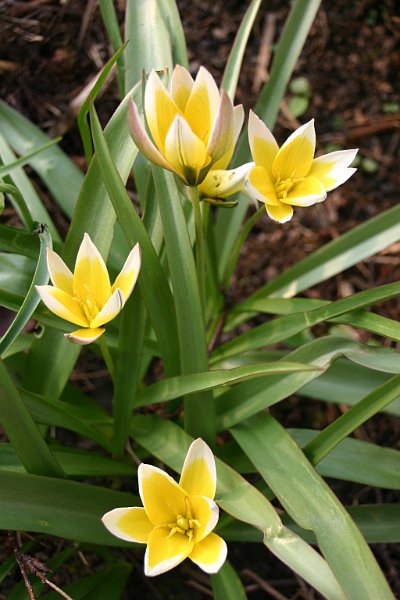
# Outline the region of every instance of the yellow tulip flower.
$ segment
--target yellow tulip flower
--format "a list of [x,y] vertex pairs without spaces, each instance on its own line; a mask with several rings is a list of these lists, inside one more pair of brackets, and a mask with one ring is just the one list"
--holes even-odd
[[139,491],[144,507],[117,508],[106,513],[102,520],[107,529],[114,535],[124,540],[147,544],[145,556],[145,575],[150,576],[158,575],[175,567],[188,557],[207,573],[216,573],[224,563],[227,553],[227,548],[224,540],[212,531],[218,522],[219,510],[214,500],[216,485],[216,473],[215,462],[212,452],[205,442],[199,438],[191,444],[184,462],[179,484],[165,472],[153,466],[141,463],[138,470]]
[[48,270],[53,285],[35,286],[46,307],[60,317],[82,328],[64,335],[72,341],[79,344],[88,344],[99,338],[106,331],[102,326],[113,319],[121,310],[132,292],[139,274],[141,263],[140,247],[137,243],[130,253],[121,271],[112,286],[110,283],[108,271],[101,255],[87,233],[85,233],[77,255],[74,274],[69,269],[60,257],[53,250],[47,249],[47,262]]
[[293,214],[293,206],[306,207],[325,200],[327,193],[346,181],[357,170],[349,167],[357,153],[356,149],[333,152],[314,159],[316,137],[313,120],[298,128],[280,148],[266,125],[250,110],[248,131],[250,147],[256,165],[250,172],[247,185],[250,196],[264,203],[267,213],[273,220],[283,223],[291,219]]
[[130,132],[135,143],[141,152],[151,161],[177,174],[188,185],[194,186],[202,182],[211,168],[221,168],[222,162],[227,165],[233,153],[235,142],[243,121],[243,106],[234,107],[224,90],[220,93],[212,75],[202,66],[194,80],[184,67],[177,65],[173,72],[169,91],[165,87],[157,73],[153,69],[147,80],[144,97],[144,113],[154,144],[150,139],[140,119],[137,105],[131,101],[129,115]]

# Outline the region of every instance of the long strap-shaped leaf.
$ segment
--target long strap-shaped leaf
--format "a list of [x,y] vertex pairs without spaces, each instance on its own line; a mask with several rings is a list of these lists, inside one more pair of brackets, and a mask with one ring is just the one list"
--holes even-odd
[[7,350],[25,326],[28,321],[31,317],[40,300],[34,285],[43,285],[47,284],[49,277],[47,270],[46,255],[46,248],[52,248],[52,242],[50,234],[44,226],[37,231],[40,242],[40,250],[37,264],[33,279],[27,294],[17,314],[12,323],[0,341],[0,358],[3,357]]
[[[267,534],[265,543],[270,550],[325,596],[333,600],[345,600],[346,597],[327,564],[317,552],[300,538],[283,526],[274,508],[260,492],[226,464],[217,459],[217,493],[216,500],[223,509],[237,519],[250,524]],[[151,453],[176,471],[181,471],[186,452],[192,439],[176,424],[153,416],[137,416],[133,421],[131,429],[133,437]],[[304,561],[298,560],[303,555]]]
[[178,338],[174,303],[167,278],[145,228],[134,208],[116,168],[100,126],[94,107],[91,108],[91,120],[93,136],[100,173],[108,191],[122,229],[128,243],[132,247],[135,243],[139,242],[142,254],[143,266],[138,280],[149,315],[154,327],[167,372],[171,374],[176,374],[178,369],[179,357]]
[[[162,221],[170,274],[171,278],[175,302],[180,346],[181,368],[182,374],[189,374],[208,370],[208,358],[200,299],[193,254],[185,218],[176,184],[171,173],[167,173],[159,167],[154,166],[153,173],[158,203]],[[207,440],[210,445],[214,446],[215,436],[215,408],[212,392],[205,392],[185,398],[185,427],[194,436],[200,436]]]
[[[17,389],[4,364],[0,358],[0,421],[15,451],[28,473],[58,477],[64,477],[64,472],[51,452],[27,409]],[[2,494],[5,488],[1,487]]]
[[320,548],[348,597],[357,600],[394,599],[387,583],[373,555],[361,534],[348,514],[330,489],[320,477],[290,436],[271,415],[261,414],[231,429],[233,435],[287,511],[301,527],[314,531]]
[[[357,293],[352,296],[332,302],[327,305],[308,311],[279,317],[254,328],[222,346],[215,351],[213,358],[220,360],[233,355],[243,353],[250,350],[256,350],[262,347],[280,342],[302,331],[319,323],[375,304],[384,301],[400,296],[400,283],[393,283]],[[400,327],[394,324],[393,331],[389,333],[391,338],[400,341]],[[368,318],[365,316],[362,322],[368,330]]]

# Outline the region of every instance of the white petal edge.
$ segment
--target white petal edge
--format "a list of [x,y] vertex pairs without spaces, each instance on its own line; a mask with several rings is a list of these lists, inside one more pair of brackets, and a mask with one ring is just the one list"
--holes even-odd
[[[206,537],[211,533],[216,526],[218,522],[219,516],[219,508],[215,501],[205,496],[197,496],[201,498],[207,502],[211,510],[210,515],[210,519],[206,525],[203,533],[200,541]],[[192,498],[197,498],[194,495]]]
[[76,260],[75,266],[75,270],[81,260],[99,261],[99,265],[106,275],[108,280],[108,271],[104,260],[102,256],[97,248],[91,239],[89,233],[84,233],[83,239],[80,245]]
[[185,560],[189,556],[185,553],[182,553],[164,561],[158,564],[152,569],[148,566],[148,557],[149,551],[147,546],[145,554],[144,567],[145,575],[149,577],[153,577],[164,573],[170,570]]
[[325,176],[335,178],[336,182],[327,188],[325,188],[327,192],[337,188],[337,187],[345,182],[355,173],[357,169],[348,166],[353,162],[358,152],[358,149],[350,149],[346,150],[337,151],[323,155],[314,159],[311,167],[310,176],[312,175],[312,169],[314,165],[322,164],[326,162],[333,162],[335,163]]
[[[215,490],[216,488],[216,472],[215,459],[213,453],[209,447],[201,438],[197,438],[197,439],[193,441],[189,448],[185,458],[181,473],[181,480],[184,476],[185,470],[189,468],[194,461],[199,460],[205,460],[208,467],[211,479]],[[215,494],[214,490],[214,493],[213,498]]]
[[91,321],[90,326],[92,328],[97,328],[101,326],[115,318],[122,308],[125,302],[124,295],[118,287],[109,298],[95,318]]
[[52,282],[55,287],[61,287],[56,282],[57,274],[59,274],[67,279],[70,283],[70,290],[64,290],[71,294],[72,294],[73,280],[73,274],[58,254],[51,249],[47,247],[47,266],[49,275]]
[[101,520],[109,532],[120,539],[130,542],[143,543],[142,541],[135,538],[126,534],[119,529],[117,522],[127,513],[133,510],[137,509],[143,512],[143,508],[137,507],[122,507],[111,510],[104,514]]
[[[49,285],[37,286],[36,284],[35,288],[41,299],[48,309],[53,312],[58,316],[63,319],[81,327],[88,327],[89,323],[82,318],[81,320],[77,315],[66,308],[64,304],[56,299],[52,294],[53,291],[60,289]],[[61,292],[66,293],[62,289]],[[64,313],[63,317],[61,315]]]
[[138,242],[133,248],[129,254],[123,266],[112,287],[113,289],[117,281],[119,276],[127,276],[133,271],[134,276],[131,283],[128,293],[124,294],[124,305],[134,288],[140,271],[142,258],[141,253],[141,248]]
[[255,165],[255,163],[247,163],[235,169],[229,170],[210,170],[205,179],[199,187],[202,197],[219,198],[225,198],[240,191],[245,191],[248,174]]
[[211,564],[205,564],[195,560],[189,555],[190,560],[191,560],[205,572],[209,574],[213,574],[218,572],[224,563],[226,559],[227,555],[227,545],[224,539],[220,538],[222,541],[221,547],[220,554],[215,562]]
[[249,111],[248,132],[248,136],[251,152],[254,158],[254,139],[257,138],[262,139],[271,144],[275,147],[277,153],[279,149],[279,146],[275,138],[272,133],[261,119],[251,110]]
[[313,147],[314,151],[315,151],[316,140],[316,136],[314,123],[314,119],[312,119],[301,126],[292,133],[281,147],[280,150],[281,151],[292,143],[296,138],[303,137],[309,140]]
[[252,200],[256,200],[265,204],[265,205],[278,206],[278,200],[273,200],[263,195],[257,188],[253,186],[249,178],[246,178],[246,188],[247,194]]
[[82,331],[93,333],[90,337],[84,336],[79,336],[79,332],[83,330],[77,330],[71,333],[64,333],[64,337],[68,339],[72,342],[79,345],[87,345],[96,341],[100,337],[104,334],[105,330],[104,328],[100,328],[94,329],[86,328]]
[[133,140],[138,149],[152,162],[170,171],[173,170],[162,154],[151,140],[144,127],[140,118],[137,106],[131,99],[128,108],[128,121],[130,133]]

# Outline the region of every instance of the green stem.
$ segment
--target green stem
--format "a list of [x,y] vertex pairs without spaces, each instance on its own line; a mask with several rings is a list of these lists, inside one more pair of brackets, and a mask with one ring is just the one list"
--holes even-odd
[[114,377],[115,373],[114,363],[109,349],[107,344],[105,340],[104,333],[99,339],[99,345],[108,371],[110,375],[112,380],[114,381]]
[[199,290],[200,298],[203,314],[204,317],[205,313],[205,254],[204,237],[200,205],[200,200],[197,186],[189,186],[190,196],[193,208],[195,226],[196,242],[195,240],[196,258],[196,270]]
[[236,266],[239,255],[242,247],[247,237],[253,226],[260,218],[265,212],[265,208],[263,204],[250,218],[246,223],[243,228],[238,238],[234,247],[233,251],[228,260],[224,281],[224,288],[228,289],[232,275]]

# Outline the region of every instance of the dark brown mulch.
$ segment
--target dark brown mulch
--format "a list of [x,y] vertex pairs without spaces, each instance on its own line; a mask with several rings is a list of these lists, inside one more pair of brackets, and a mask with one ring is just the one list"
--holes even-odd
[[[399,179],[400,101],[398,85],[400,20],[396,0],[339,0],[324,3],[316,19],[295,72],[308,80],[312,91],[308,110],[300,119],[302,123],[315,116],[319,154],[335,143],[344,148],[358,147],[365,164],[349,182],[330,194],[325,204],[297,211],[291,223],[279,226],[265,218],[260,220],[245,246],[233,281],[232,301],[239,301],[285,269],[324,244],[398,202]],[[95,2],[44,0],[4,0],[0,5],[0,96],[51,135],[64,134],[62,146],[83,169],[85,164],[71,104],[84,87],[99,71],[111,54]],[[194,73],[201,63],[207,66],[219,82],[238,26],[248,3],[237,0],[178,0],[187,36],[191,68]],[[229,555],[237,569],[249,568],[265,579],[271,590],[262,591],[248,573],[242,580],[249,586],[249,598],[274,598],[278,592],[289,598],[318,598],[269,553],[232,543]],[[237,98],[247,110],[255,104],[260,80],[267,75],[262,60],[269,48],[261,43],[266,30],[277,40],[290,4],[282,0],[270,0],[262,5],[245,57]],[[394,244],[374,257],[306,292],[309,297],[333,299],[399,279],[399,244]],[[209,584],[187,565],[152,582],[143,577],[140,550],[123,554],[130,561],[135,560],[135,579],[127,598],[135,591],[145,598],[207,598],[198,588]],[[293,426],[320,426],[336,417],[338,408],[294,398],[279,416],[285,424]],[[383,445],[397,439],[394,421],[386,417],[378,417],[358,434]],[[98,559],[88,551],[82,564],[73,563],[56,575],[54,580],[61,586],[80,576],[92,573],[98,568]],[[392,585],[398,586],[398,556],[392,546],[380,545],[377,549],[377,555]],[[118,103],[115,80],[96,104],[104,123]],[[357,490],[335,485],[335,490],[344,501],[354,498],[381,500],[364,494],[382,494],[360,486]],[[284,107],[275,129],[278,140],[282,142],[297,124]],[[42,542],[37,535],[35,551],[43,561],[48,559],[59,543]],[[376,310],[394,319],[399,318],[399,302],[391,301]],[[118,0],[119,15],[123,23],[124,1]],[[60,214],[57,220],[65,233],[65,222]],[[4,216],[9,220],[14,218],[9,208]],[[390,492],[382,501],[394,501]],[[5,542],[3,550],[7,557],[10,549]]]

